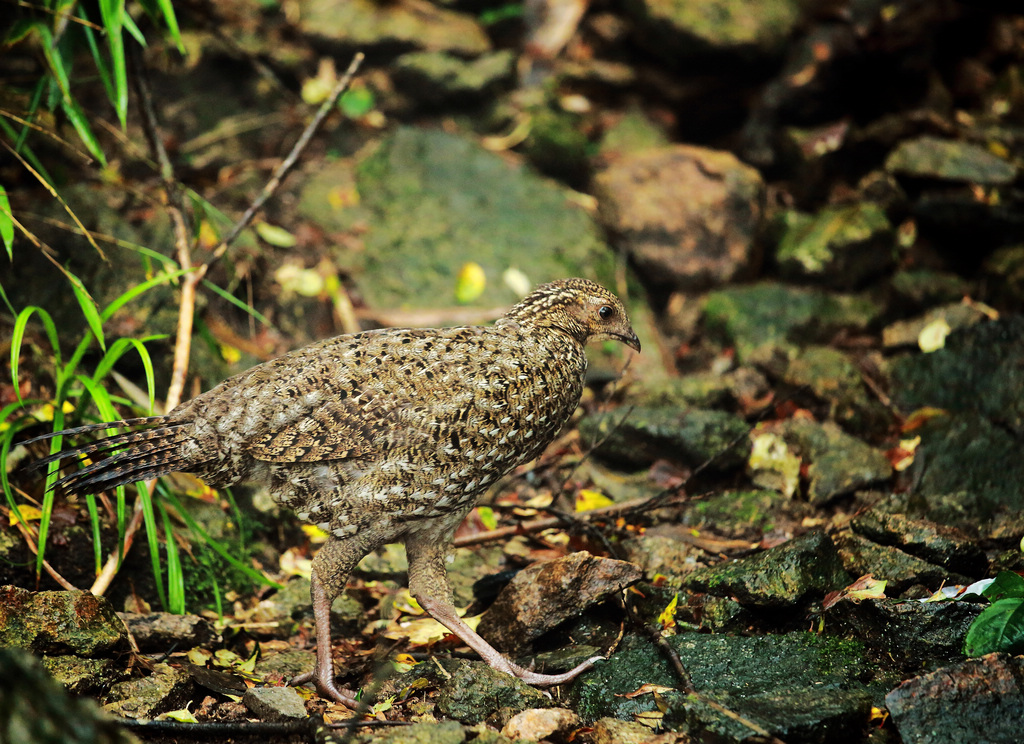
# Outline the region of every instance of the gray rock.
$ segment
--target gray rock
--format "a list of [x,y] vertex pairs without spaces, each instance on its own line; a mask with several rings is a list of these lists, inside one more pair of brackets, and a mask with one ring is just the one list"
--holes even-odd
[[561,623],[579,615],[589,607],[617,594],[642,578],[642,572],[636,565],[624,561],[595,557],[583,550],[558,559],[534,564],[519,572],[503,590],[481,619],[477,632],[498,648],[513,654],[527,649],[534,640]]
[[740,363],[751,362],[771,365],[776,355],[786,358],[793,357],[800,345],[829,341],[839,329],[865,330],[882,310],[873,302],[857,295],[841,295],[808,288],[798,288],[770,282],[763,282],[750,285],[732,287],[708,293],[703,312],[704,323],[713,338],[734,346]]
[[593,447],[599,457],[634,467],[644,467],[661,458],[695,467],[713,459],[713,469],[721,471],[737,467],[744,462],[750,446],[742,437],[749,427],[742,418],[728,412],[686,408],[650,408],[637,406],[614,411],[591,414],[580,421],[579,430],[586,446]]
[[831,632],[856,637],[867,646],[874,649],[907,674],[916,674],[924,668],[932,668],[960,661],[963,657],[963,644],[970,625],[983,609],[983,605],[967,602],[945,602],[925,603],[915,600],[887,599],[865,600],[858,603],[842,602],[825,611],[824,617]]
[[883,545],[893,545],[906,552],[954,571],[978,578],[986,574],[988,569],[988,558],[975,539],[953,527],[925,520],[909,518],[902,514],[891,514],[875,509],[852,519],[851,526],[855,532]]
[[242,697],[242,701],[249,710],[256,716],[265,721],[283,721],[307,718],[307,712],[302,698],[296,689],[292,687],[254,687],[246,690]]
[[1009,657],[1004,654],[990,654],[905,681],[886,696],[886,704],[903,741],[909,744],[960,744],[964,742],[985,742],[989,744],[1015,744],[1021,741],[1021,722],[1024,718],[1024,689],[1021,682],[1024,665],[1019,657]]
[[694,571],[685,578],[684,584],[689,590],[734,597],[742,604],[748,606],[774,607],[792,605],[812,597],[822,597],[826,592],[844,587],[850,583],[850,577],[844,570],[834,544],[822,531],[815,531],[749,557],[730,561]]
[[554,707],[554,703],[542,692],[511,676],[493,669],[484,663],[453,659],[444,660],[438,659],[437,663],[445,669],[445,675],[438,674],[435,664],[424,664],[416,668],[429,667],[421,672],[438,682],[437,708],[442,714],[463,723],[471,725],[481,723],[495,710],[505,709],[510,716],[525,709]]
[[190,674],[183,670],[173,668],[166,664],[156,664],[150,675],[121,682],[112,686],[105,699],[104,710],[116,716],[128,718],[153,718],[163,713],[182,708],[192,697],[196,689]]
[[[488,280],[487,291],[473,304],[489,309],[521,299],[501,277],[511,267],[519,268],[533,284],[567,276],[584,276],[612,286],[614,260],[593,220],[581,209],[569,205],[564,191],[524,168],[484,149],[472,138],[402,126],[386,138],[353,171],[342,163],[325,166],[306,183],[300,195],[299,212],[330,231],[359,233],[363,251],[338,250],[336,261],[358,277],[372,277],[372,281],[360,282],[360,289],[370,307],[392,309],[450,308],[455,302],[456,273],[467,260],[480,264]],[[341,183],[354,183],[360,195],[359,206],[333,207],[331,194]],[[388,317],[398,324],[408,324],[408,319]],[[475,321],[486,320],[477,309]]]
[[806,418],[793,418],[761,427],[759,431],[773,432],[783,438],[807,464],[807,495],[811,504],[823,504],[835,498],[892,478],[893,470],[885,454],[845,432],[836,424],[828,421],[821,423]]
[[776,257],[782,277],[789,279],[801,279],[841,289],[853,289],[891,265],[895,258],[894,230],[883,210],[871,202],[859,202],[854,204],[829,206],[812,216],[794,212],[787,213],[784,230],[777,249]]
[[[803,633],[758,637],[750,637],[683,633],[667,639],[691,677],[695,688],[705,696],[718,700],[786,741],[807,741],[806,730],[838,729],[837,723],[847,722],[848,740],[865,719],[872,699],[860,680],[869,669],[860,644]],[[571,692],[585,721],[609,716],[629,720],[646,712],[664,710],[666,725],[673,730],[687,731],[699,741],[704,733],[719,741],[738,742],[750,739],[752,732],[744,725],[738,732],[724,717],[678,690],[679,682],[664,655],[644,638],[633,637],[623,642],[623,648],[575,683]],[[646,683],[678,689],[661,690],[656,701],[654,694],[627,696]],[[803,736],[788,737],[785,731],[803,731]]]
[[927,136],[901,142],[888,157],[885,166],[887,170],[902,175],[992,185],[1008,184],[1017,178],[1017,170],[1012,163],[994,154],[982,145]]
[[490,41],[482,28],[471,16],[439,7],[433,4],[381,3],[370,0],[349,0],[340,4],[318,0],[302,0],[298,3],[297,26],[302,33],[351,48],[368,49],[446,51],[474,57],[490,50]]
[[690,58],[711,53],[769,53],[778,51],[800,19],[802,5],[794,0],[703,0],[699,2],[674,2],[670,0],[634,0],[625,6],[637,25],[636,40],[670,64],[682,64]]
[[39,654],[72,654],[84,657],[94,657],[128,651],[127,635],[123,622],[119,619],[106,598],[79,591],[50,591],[32,592],[13,586],[0,587],[0,645],[21,647]]
[[945,584],[969,584],[969,578],[939,565],[924,560],[891,545],[882,545],[855,533],[848,532],[834,537],[845,569],[853,576],[873,575],[875,579],[887,581],[886,595],[897,596],[912,586],[921,584],[935,590]]
[[194,615],[180,615],[164,612],[142,613],[119,613],[141,652],[167,652],[174,648],[182,650],[210,643],[217,635],[209,622],[204,618]]
[[404,93],[425,105],[430,106],[452,103],[464,105],[492,92],[497,86],[512,81],[515,69],[515,55],[508,49],[491,54],[487,54],[473,60],[468,60],[443,52],[411,52],[397,57],[392,67],[392,76],[397,87]]

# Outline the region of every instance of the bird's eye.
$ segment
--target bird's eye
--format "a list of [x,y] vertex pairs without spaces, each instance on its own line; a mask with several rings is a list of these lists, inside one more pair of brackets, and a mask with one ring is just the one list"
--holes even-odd
[[610,319],[615,315],[615,311],[612,306],[604,305],[599,308],[598,314],[601,319],[606,321]]

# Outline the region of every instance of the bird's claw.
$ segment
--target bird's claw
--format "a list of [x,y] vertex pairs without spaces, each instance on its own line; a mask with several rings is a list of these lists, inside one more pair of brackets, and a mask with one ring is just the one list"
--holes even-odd
[[359,705],[354,693],[347,689],[337,687],[332,678],[324,678],[313,671],[295,676],[288,681],[288,686],[312,685],[321,698],[340,703],[352,709],[356,709]]

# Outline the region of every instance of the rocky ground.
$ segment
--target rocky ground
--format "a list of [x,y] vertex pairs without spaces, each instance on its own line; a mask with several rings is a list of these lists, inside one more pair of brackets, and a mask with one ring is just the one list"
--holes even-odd
[[[256,489],[213,495],[191,479],[169,479],[190,517],[171,506],[155,558],[167,561],[166,539],[181,546],[188,614],[172,616],[161,608],[147,539],[138,538],[104,597],[70,591],[41,575],[8,501],[0,554],[0,741],[316,741],[324,738],[387,742],[942,742],[1019,742],[1024,705],[1024,618],[1005,616],[1003,654],[964,640],[988,602],[976,595],[955,602],[955,587],[1024,568],[1024,378],[1024,159],[1024,17],[1015,3],[532,0],[524,5],[480,0],[292,0],[278,4],[237,1],[179,8],[188,57],[153,39],[143,58],[161,131],[179,182],[195,193],[196,262],[215,245],[210,235],[250,203],[356,50],[368,55],[351,88],[260,219],[213,268],[199,296],[188,391],[317,338],[371,326],[485,322],[534,284],[571,274],[596,278],[626,297],[645,352],[595,349],[590,385],[574,423],[543,457],[506,479],[461,529],[451,570],[458,601],[497,647],[546,671],[569,668],[595,653],[608,657],[571,684],[541,692],[494,672],[445,638],[404,593],[404,555],[391,548],[365,560],[335,610],[338,675],[363,691],[367,708],[357,714],[281,683],[313,664],[308,562],[319,541]],[[103,243],[107,261],[63,224],[67,214],[13,158],[0,163],[12,209],[105,307],[160,264],[137,245],[178,260],[163,191],[134,110],[127,129],[96,127],[111,160],[101,171],[40,143],[63,199]],[[45,250],[19,241],[0,283],[14,311],[33,304],[50,311],[68,349],[85,333],[81,310]],[[158,391],[168,386],[179,290],[168,283],[139,296],[106,322],[109,337],[152,337]],[[95,577],[89,505],[57,498],[46,559],[70,586],[87,589]],[[29,324],[16,379],[0,382],[0,406],[53,399],[52,356],[42,327]],[[23,465],[43,451],[14,445],[3,464],[15,504],[41,505],[41,484]],[[10,81],[37,62],[28,43],[0,55],[0,74]],[[199,536],[203,532],[265,579],[260,583],[234,569]],[[106,550],[118,534],[113,506],[102,501]],[[142,367],[126,356],[118,372],[142,386]],[[97,94],[90,117],[116,122]],[[14,318],[3,316],[5,365]],[[138,723],[115,728],[98,710]],[[73,140],[70,124],[47,122]]]

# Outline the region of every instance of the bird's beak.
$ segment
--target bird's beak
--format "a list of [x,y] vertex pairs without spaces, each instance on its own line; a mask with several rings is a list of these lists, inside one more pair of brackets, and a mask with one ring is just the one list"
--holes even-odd
[[641,350],[641,344],[639,339],[635,332],[629,328],[629,332],[618,336],[621,341],[639,353]]

